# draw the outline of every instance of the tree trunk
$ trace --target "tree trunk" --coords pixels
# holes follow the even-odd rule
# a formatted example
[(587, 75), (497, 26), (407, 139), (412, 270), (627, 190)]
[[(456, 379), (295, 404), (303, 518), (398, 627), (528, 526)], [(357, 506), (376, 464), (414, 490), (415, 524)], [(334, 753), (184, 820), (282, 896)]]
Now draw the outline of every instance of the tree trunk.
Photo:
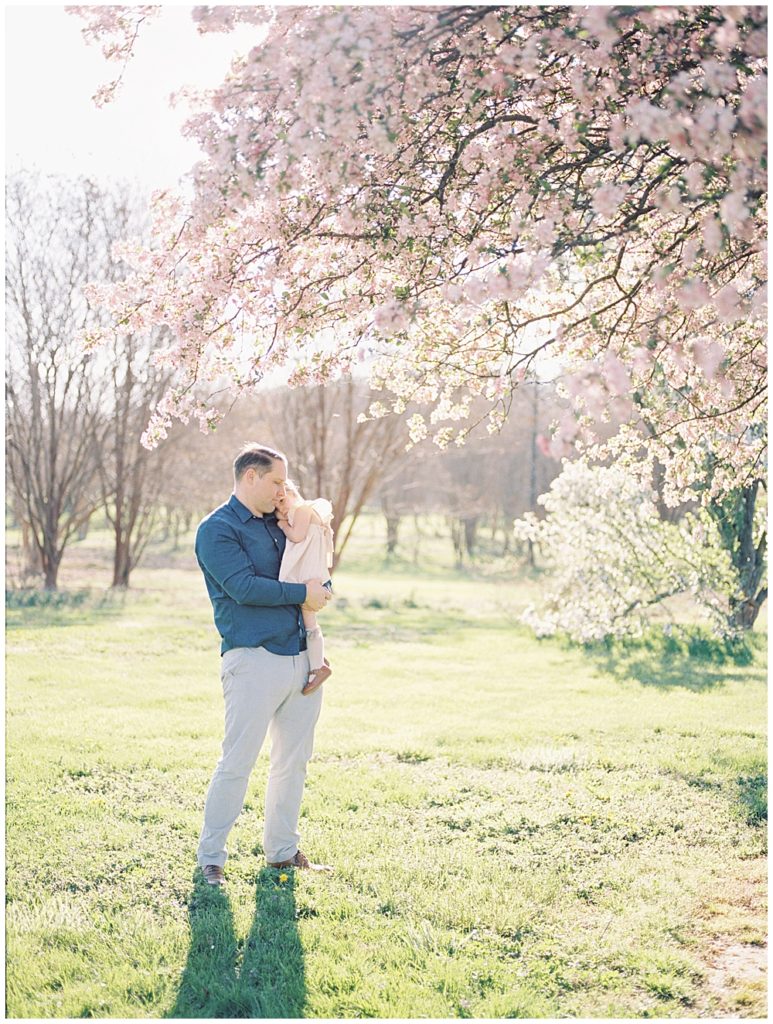
[(455, 568), (459, 569), (463, 568), (464, 560), (464, 533), (461, 520), (453, 516), (450, 521), (451, 535), (452, 542), (455, 554)]
[(114, 556), (113, 578), (111, 586), (115, 589), (129, 589), (129, 580), (132, 567), (131, 562), (131, 554), (129, 542), (122, 538), (116, 537)]
[(464, 543), (466, 552), (471, 558), (474, 557), (477, 537), (477, 531), (479, 516), (465, 518), (462, 521), (464, 536)]
[(752, 629), (754, 625), (762, 605), (767, 597), (767, 587), (763, 587), (754, 598), (745, 600), (741, 602), (736, 602), (730, 617), (731, 624), (738, 628), (746, 630)]
[(58, 575), (60, 560), (53, 557), (47, 557), (44, 553), (43, 562), (44, 589), (48, 591), (56, 591), (58, 586)]
[(398, 532), (401, 519), (400, 515), (390, 514), (385, 514), (387, 531), (387, 547), (386, 549), (387, 557), (391, 557), (395, 554), (398, 541)]
[(751, 629), (767, 596), (767, 587), (762, 585), (766, 567), (766, 533), (764, 529), (755, 545), (754, 529), (756, 501), (760, 480), (755, 480), (750, 484), (732, 492), (719, 502), (712, 501), (709, 510), (716, 523), (724, 545), (728, 551), (738, 575), (741, 596), (731, 597), (729, 621), (732, 626), (746, 630)]
[(22, 565), (22, 573), (24, 577), (33, 576), (40, 576), (43, 571), (43, 565), (40, 551), (34, 540), (33, 532), (30, 526), (26, 521), (22, 520), (21, 524), (22, 541), (21, 545)]

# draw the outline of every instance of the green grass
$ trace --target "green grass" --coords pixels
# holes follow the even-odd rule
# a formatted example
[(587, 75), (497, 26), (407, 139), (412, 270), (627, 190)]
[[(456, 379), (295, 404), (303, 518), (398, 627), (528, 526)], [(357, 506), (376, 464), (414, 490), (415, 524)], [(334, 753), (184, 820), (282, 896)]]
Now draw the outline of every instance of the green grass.
[(72, 561), (64, 582), (82, 594), (72, 603), (11, 606), (7, 614), (7, 1014), (20, 1017), (692, 1017), (720, 1012), (758, 1018), (766, 1013), (764, 985), (728, 977), (722, 989), (708, 983), (712, 951), (724, 941), (755, 951), (765, 942), (766, 706), (765, 633), (753, 633), (747, 648), (730, 657), (698, 631), (673, 641), (652, 633), (644, 642), (576, 648), (557, 640), (536, 640), (516, 619), (537, 583), (491, 571), (468, 576), (443, 566), (444, 548), (417, 569), (407, 557), (385, 568), (374, 538), (363, 531), (335, 582), (337, 601), (324, 615), (329, 653), (335, 672), (326, 689), (302, 813), (303, 849), (337, 869), (326, 877), (264, 870), (260, 840), (268, 752), (260, 754), (243, 813), (230, 836), (226, 892), (204, 887), (194, 868), (205, 791), (223, 739), (217, 644), (205, 591), (185, 549), (172, 562), (156, 550), (126, 597), (105, 596), (96, 581), (99, 551)]

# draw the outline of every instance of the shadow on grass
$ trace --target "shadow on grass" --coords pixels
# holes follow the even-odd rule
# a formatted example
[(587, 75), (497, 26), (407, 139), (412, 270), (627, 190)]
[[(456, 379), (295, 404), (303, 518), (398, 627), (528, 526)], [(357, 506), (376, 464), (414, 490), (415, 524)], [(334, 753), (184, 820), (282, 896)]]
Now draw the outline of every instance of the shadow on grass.
[(737, 780), (738, 792), (738, 798), (745, 811), (747, 822), (753, 825), (761, 825), (767, 821), (768, 814), (767, 805), (767, 795), (768, 779), (766, 770), (760, 770), (757, 774), (746, 776), (739, 776)]
[(233, 915), (227, 890), (208, 885), (197, 868), (189, 902), (190, 946), (174, 1007), (165, 1015), (170, 1018), (302, 1018), (305, 999), (305, 977), (302, 948), (295, 921), (294, 873), (290, 870), (286, 881), (280, 882), (280, 871), (265, 868), (258, 875), (254, 919), (247, 941), (238, 940), (234, 932)]
[(723, 792), (731, 804), (739, 809), (742, 817), (749, 826), (762, 828), (766, 826), (768, 814), (767, 805), (768, 778), (766, 761), (763, 759), (747, 764), (745, 773), (737, 774), (733, 771), (734, 763), (733, 758), (719, 758), (713, 757), (705, 765), (694, 770), (683, 770), (675, 769), (668, 773), (685, 782), (690, 786), (705, 791)]
[(755, 653), (764, 651), (764, 637), (755, 635), (745, 636), (735, 641), (725, 641), (715, 638), (699, 626), (681, 628), (671, 636), (654, 629), (641, 638), (610, 638), (602, 642), (583, 644), (580, 649), (604, 672), (619, 680), (635, 680), (642, 685), (666, 689), (678, 687), (698, 692), (706, 691), (723, 686), (730, 682), (748, 680), (749, 673), (732, 672), (734, 668), (748, 667), (754, 665)]

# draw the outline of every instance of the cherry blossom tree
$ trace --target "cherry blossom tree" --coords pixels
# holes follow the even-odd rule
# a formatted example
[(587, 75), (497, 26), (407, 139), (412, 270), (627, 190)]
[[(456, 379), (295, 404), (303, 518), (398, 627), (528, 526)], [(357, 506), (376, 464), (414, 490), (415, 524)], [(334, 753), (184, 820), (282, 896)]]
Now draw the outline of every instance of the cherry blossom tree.
[(711, 513), (703, 506), (686, 513), (678, 523), (666, 522), (659, 516), (654, 489), (646, 487), (620, 463), (603, 468), (579, 461), (564, 463), (564, 469), (538, 501), (546, 509), (543, 520), (530, 511), (514, 524), (517, 537), (535, 542), (550, 572), (543, 595), (525, 609), (522, 618), (540, 637), (562, 631), (576, 641), (587, 642), (611, 636), (640, 635), (664, 600), (685, 593), (708, 615), (716, 633), (730, 639), (753, 624), (753, 616), (744, 620), (738, 615), (747, 588)]
[[(649, 480), (655, 458), (664, 466), (663, 497), (672, 506), (698, 493), (705, 504), (760, 476), (766, 450), (766, 193), (766, 8), (743, 6), (460, 6), (436, 7), (195, 7), (192, 14), (201, 32), (229, 32), (238, 22), (256, 25), (256, 46), (236, 60), (222, 85), (200, 96), (185, 129), (205, 154), (191, 170), (192, 198), (169, 191), (155, 195), (152, 245), (127, 244), (122, 252), (133, 272), (120, 286), (92, 289), (90, 301), (110, 307), (117, 330), (142, 332), (165, 323), (175, 340), (155, 355), (176, 377), (150, 424), (144, 441), (152, 447), (167, 434), (172, 418), (198, 415), (204, 430), (217, 414), (198, 398), (197, 385), (227, 380), (236, 392), (254, 388), (269, 371), (284, 369), (291, 384), (332, 381), (364, 362), (385, 399), (378, 411), (405, 412), (410, 402), (429, 403), (431, 411), (407, 419), (412, 443), (430, 435), (440, 447), (464, 441), (471, 401), (486, 398), (492, 431), (505, 419), (515, 390), (547, 353), (563, 365), (560, 384), (569, 405), (539, 444), (555, 458), (575, 453), (627, 461)], [(80, 7), (86, 35), (123, 68), (140, 28), (157, 7)], [(600, 440), (598, 427), (612, 416), (622, 423), (613, 439)], [(98, 96), (108, 99), (121, 75)]]

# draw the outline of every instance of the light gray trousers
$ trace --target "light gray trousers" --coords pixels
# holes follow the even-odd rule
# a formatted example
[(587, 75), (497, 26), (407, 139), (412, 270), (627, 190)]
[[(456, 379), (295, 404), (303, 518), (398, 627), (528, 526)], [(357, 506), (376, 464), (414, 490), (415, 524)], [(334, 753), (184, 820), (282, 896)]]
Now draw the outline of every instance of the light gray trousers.
[(227, 858), (226, 839), (243, 806), (249, 778), (267, 733), (271, 736), (270, 766), (265, 802), (264, 829), (264, 853), (268, 863), (291, 859), (297, 850), (300, 837), (297, 829), (307, 765), (312, 753), (314, 730), (322, 705), (322, 687), (307, 697), (300, 693), (309, 675), (309, 661), (307, 651), (295, 656), (276, 655), (259, 648), (233, 648), (221, 657), (221, 676), (225, 705), (225, 734), (222, 751), (209, 787), (197, 854), (198, 864), (224, 865)]

